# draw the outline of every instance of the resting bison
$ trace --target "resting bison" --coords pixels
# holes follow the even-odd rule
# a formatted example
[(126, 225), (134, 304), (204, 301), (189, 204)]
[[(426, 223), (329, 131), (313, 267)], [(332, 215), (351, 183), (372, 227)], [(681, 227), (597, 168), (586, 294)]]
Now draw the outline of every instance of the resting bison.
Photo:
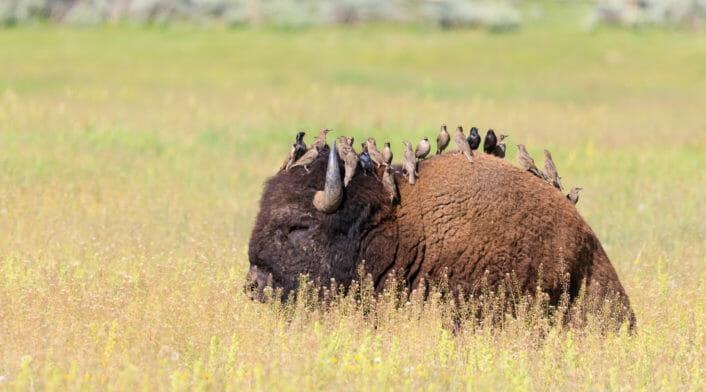
[(382, 288), (387, 272), (394, 270), (414, 289), (422, 278), (436, 279), (446, 272), (450, 288), (461, 288), (466, 294), (476, 290), (484, 277), (491, 286), (501, 284), (508, 273), (513, 273), (521, 290), (531, 294), (536, 287), (540, 268), (542, 277), (541, 287), (555, 304), (562, 294), (562, 273), (570, 273), (568, 292), (572, 299), (576, 297), (585, 279), (587, 293), (601, 296), (609, 294), (620, 295), (624, 305), (622, 316), (634, 320), (628, 298), (600, 242), (573, 205), (560, 191), (533, 175), (503, 160), (487, 154), (475, 152), (473, 163), (454, 151), (434, 156), (419, 163), (419, 177), (415, 185), (409, 185), (400, 174), (396, 174), (400, 202), (394, 205), (378, 180), (359, 171), (345, 189), (341, 187), (342, 166), (334, 149), (325, 147), (306, 173), (304, 168), (282, 171), (267, 181), (249, 246), (250, 278), (263, 288), (271, 274), (272, 285), (283, 288), (285, 294), (296, 288), (300, 273), (325, 282), (332, 278), (345, 286), (358, 277), (357, 266), (364, 260), (378, 290)]

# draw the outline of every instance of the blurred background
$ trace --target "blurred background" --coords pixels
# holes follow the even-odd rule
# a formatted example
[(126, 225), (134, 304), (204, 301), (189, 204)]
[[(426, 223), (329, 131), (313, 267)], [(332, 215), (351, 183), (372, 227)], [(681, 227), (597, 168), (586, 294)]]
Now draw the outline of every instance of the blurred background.
[[(337, 24), (354, 24), (375, 21), (397, 23), (420, 23), (443, 27), (458, 27), (481, 26), (496, 30), (512, 29), (522, 24), (526, 4), (535, 2), (496, 0), (395, 0), (385, 1), (363, 0), (5, 0), (0, 7), (0, 21), (9, 25), (30, 22), (34, 20), (50, 20), (76, 25), (95, 25), (108, 22), (124, 21), (162, 24), (183, 21), (202, 23), (221, 23), (231, 26), (241, 26), (265, 24), (291, 28)], [(666, 26), (685, 25), (695, 28), (700, 28), (706, 7), (704, 0), (599, 0), (591, 2), (566, 1), (573, 4), (584, 3), (586, 28), (591, 28), (600, 23), (634, 26)], [(538, 17), (542, 10), (534, 7), (527, 16)]]
[[(224, 342), (237, 331), (248, 370), (258, 367), (273, 389), (281, 388), (282, 374), (312, 375), (313, 359), (283, 323), (266, 355), (261, 355), (260, 334), (270, 325), (266, 311), (247, 302), (239, 293), (248, 267), (247, 246), (264, 180), (277, 172), (297, 131), (308, 130), (307, 143), (325, 126), (334, 129), (328, 141), (342, 134), (391, 142), (399, 163), (404, 139), (417, 143), (424, 135), (434, 140), (441, 122), (509, 134), (507, 160), (516, 162), (516, 143), (523, 143), (541, 166), (544, 148), (550, 149), (565, 187), (583, 186), (577, 207), (601, 240), (631, 298), (642, 334), (623, 359), (607, 349), (559, 374), (540, 352), (525, 358), (539, 390), (589, 379), (608, 385), (608, 373), (588, 365), (615, 366), (615, 390), (623, 386), (684, 390), (686, 385), (703, 386), (704, 341), (706, 257), (706, 0), (571, 1), (361, 0), (0, 0), (0, 304), (0, 385), (27, 372), (38, 380), (62, 379), (69, 368), (109, 377), (121, 391), (145, 381), (142, 371), (167, 384), (176, 370), (192, 374), (196, 361), (207, 361), (214, 336)], [(400, 385), (396, 366), (380, 387)], [(178, 362), (161, 356), (165, 346), (177, 353)], [(347, 378), (336, 376), (330, 385), (344, 387)], [(406, 350), (412, 361), (424, 351)]]

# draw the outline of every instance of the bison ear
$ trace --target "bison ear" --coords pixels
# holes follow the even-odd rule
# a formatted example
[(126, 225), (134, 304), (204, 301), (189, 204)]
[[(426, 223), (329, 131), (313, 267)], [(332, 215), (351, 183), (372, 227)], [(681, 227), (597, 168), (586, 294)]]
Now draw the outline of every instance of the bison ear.
[(335, 212), (341, 204), (343, 197), (343, 189), (338, 160), (338, 156), (336, 150), (336, 141), (334, 140), (330, 149), (325, 180), (325, 186), (323, 191), (317, 191), (313, 199), (313, 204), (318, 211), (328, 214)]

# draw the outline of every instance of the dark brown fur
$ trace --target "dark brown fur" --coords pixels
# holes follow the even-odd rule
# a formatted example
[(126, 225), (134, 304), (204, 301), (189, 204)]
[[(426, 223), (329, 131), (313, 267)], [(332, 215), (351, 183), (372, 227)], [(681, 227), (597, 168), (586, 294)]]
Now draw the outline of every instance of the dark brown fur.
[(466, 294), (477, 290), (483, 278), (492, 286), (500, 285), (509, 273), (514, 273), (521, 290), (528, 293), (534, 292), (541, 267), (541, 289), (549, 294), (552, 303), (557, 303), (562, 291), (562, 272), (570, 272), (569, 295), (575, 299), (583, 280), (589, 294), (602, 295), (617, 294), (624, 300), (626, 316), (633, 320), (628, 298), (600, 242), (573, 205), (560, 191), (530, 173), (494, 156), (479, 153), (471, 165), (465, 156), (454, 151), (435, 156), (419, 163), (419, 180), (411, 187), (397, 171), (400, 202), (392, 207), (382, 184), (371, 176), (356, 175), (346, 189), (343, 202), (338, 211), (329, 215), (317, 211), (312, 205), (313, 194), (323, 187), (328, 147), (310, 166), (311, 174), (301, 168), (279, 173), (268, 181), (262, 197), (261, 206), (250, 241), (249, 255), (251, 264), (263, 273), (272, 275), (273, 283), (288, 292), (295, 289), (300, 273), (325, 282), (332, 278), (346, 286), (357, 277), (356, 268), (364, 259), (378, 289), (382, 288), (387, 272), (394, 270), (414, 289), (423, 278), (435, 280), (447, 271), (450, 288), (460, 287)]

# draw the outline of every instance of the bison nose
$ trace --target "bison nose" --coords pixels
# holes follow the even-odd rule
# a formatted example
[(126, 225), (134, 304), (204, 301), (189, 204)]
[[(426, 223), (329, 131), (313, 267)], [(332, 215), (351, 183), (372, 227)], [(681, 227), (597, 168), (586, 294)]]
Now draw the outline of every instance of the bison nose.
[(262, 270), (252, 264), (246, 276), (246, 283), (244, 287), (244, 291), (254, 300), (261, 301), (264, 299), (264, 290), (268, 283), (268, 279), (269, 275)]

